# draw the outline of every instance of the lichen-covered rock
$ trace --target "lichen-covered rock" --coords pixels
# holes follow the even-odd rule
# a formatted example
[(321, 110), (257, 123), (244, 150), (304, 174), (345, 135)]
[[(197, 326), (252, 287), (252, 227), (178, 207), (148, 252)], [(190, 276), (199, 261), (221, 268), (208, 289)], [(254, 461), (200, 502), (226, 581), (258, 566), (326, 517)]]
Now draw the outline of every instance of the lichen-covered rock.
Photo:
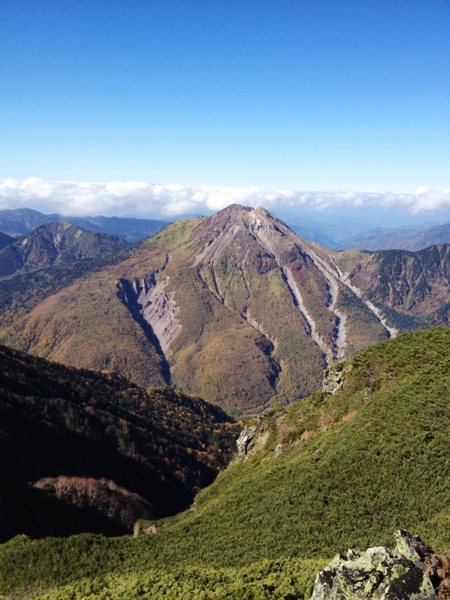
[(346, 556), (342, 555), (337, 555), (325, 570), (319, 571), (311, 600), (436, 600), (437, 596), (431, 580), (426, 571), (424, 559), (433, 551), (419, 539), (404, 531), (398, 531), (395, 536), (397, 541), (395, 551), (382, 547), (371, 548), (365, 552), (361, 553), (349, 550)]
[(345, 365), (341, 363), (330, 368), (325, 371), (324, 378), (322, 386), (322, 392), (327, 395), (333, 395), (344, 385), (345, 374), (351, 370), (352, 366), (351, 364)]

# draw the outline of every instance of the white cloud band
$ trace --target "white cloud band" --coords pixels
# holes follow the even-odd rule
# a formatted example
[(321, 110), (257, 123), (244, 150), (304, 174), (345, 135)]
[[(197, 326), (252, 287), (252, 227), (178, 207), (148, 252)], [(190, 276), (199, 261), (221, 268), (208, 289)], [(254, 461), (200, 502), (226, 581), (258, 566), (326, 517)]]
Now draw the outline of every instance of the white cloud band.
[(412, 194), (401, 194), (372, 192), (362, 193), (349, 192), (343, 193), (296, 192), (291, 190), (263, 190), (259, 188), (241, 188), (214, 186), (186, 187), (175, 184), (160, 185), (133, 181), (100, 183), (51, 181), (32, 177), (24, 180), (6, 179), (0, 180), (0, 209), (33, 208), (45, 213), (59, 213), (66, 216), (109, 215), (132, 214), (138, 216), (150, 215), (171, 218), (194, 213), (206, 213), (219, 210), (233, 203), (252, 206), (263, 206), (271, 210), (306, 205), (319, 211), (338, 206), (404, 208), (412, 214), (450, 209), (450, 189), (434, 191), (424, 186), (418, 187)]

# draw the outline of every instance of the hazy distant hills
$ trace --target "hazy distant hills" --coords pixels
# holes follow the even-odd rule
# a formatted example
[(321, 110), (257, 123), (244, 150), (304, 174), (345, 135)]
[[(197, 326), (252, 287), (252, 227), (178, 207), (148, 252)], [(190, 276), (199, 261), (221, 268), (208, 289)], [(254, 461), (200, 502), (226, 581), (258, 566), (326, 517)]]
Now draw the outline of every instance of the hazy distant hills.
[(59, 535), (87, 531), (121, 534), (131, 532), (135, 521), (142, 517), (153, 518), (175, 513), (189, 506), (195, 492), (211, 482), (219, 470), (227, 464), (236, 434), (236, 428), (219, 408), (169, 389), (151, 389), (146, 391), (113, 374), (71, 369), (0, 346), (0, 509), (3, 517), (0, 524), (0, 541), (19, 533), (27, 533), (34, 536)]
[(269, 404), (283, 404), (307, 395), (320, 386), (325, 367), (352, 356), (363, 347), (407, 330), (448, 323), (449, 295), (449, 246), (435, 246), (413, 254), (404, 250), (370, 253), (353, 250), (337, 252), (304, 240), (264, 209), (251, 209), (233, 205), (211, 217), (174, 222), (153, 237), (107, 260), (55, 267), (0, 282), (0, 340), (16, 348), (69, 365), (116, 370), (143, 386), (172, 384), (231, 410), (260, 411)]
[(417, 251), (433, 245), (450, 244), (450, 225), (446, 224), (433, 227), (407, 227), (395, 229), (379, 229), (345, 239), (336, 245), (338, 249), (351, 248), (374, 251), (378, 250), (399, 249), (403, 249), (413, 251)]
[[(450, 243), (450, 225), (426, 226), (369, 229), (361, 223), (346, 222), (341, 215), (335, 219), (331, 217), (313, 220), (309, 214), (305, 219), (286, 215), (286, 221), (293, 231), (306, 240), (316, 242), (331, 249), (341, 250), (351, 248), (365, 250), (403, 249), (416, 251), (432, 245)], [(58, 214), (45, 215), (35, 210), (25, 208), (10, 210), (0, 210), (0, 231), (13, 237), (22, 237), (42, 225), (61, 220), (65, 220), (87, 231), (116, 235), (131, 243), (135, 243), (153, 235), (168, 225), (168, 222), (160, 220), (124, 217), (85, 216), (81, 217), (62, 216)], [(2, 246), (2, 241), (0, 236), (0, 249)]]
[(1, 232), (0, 233), (0, 250), (6, 246), (14, 242), (14, 238), (13, 238), (10, 236)]
[(127, 248), (129, 244), (117, 236), (96, 233), (84, 230), (66, 221), (57, 221), (39, 227), (23, 238), (8, 244), (0, 250), (0, 277), (10, 276), (16, 273), (21, 273), (55, 265), (67, 264), (86, 259), (97, 259), (110, 256)]
[(85, 230), (112, 235), (116, 235), (129, 242), (134, 243), (152, 235), (166, 226), (167, 222), (158, 220), (121, 217), (64, 217), (58, 214), (46, 215), (31, 209), (0, 210), (0, 231), (14, 237), (20, 237), (26, 235), (40, 226), (62, 220), (67, 221)]

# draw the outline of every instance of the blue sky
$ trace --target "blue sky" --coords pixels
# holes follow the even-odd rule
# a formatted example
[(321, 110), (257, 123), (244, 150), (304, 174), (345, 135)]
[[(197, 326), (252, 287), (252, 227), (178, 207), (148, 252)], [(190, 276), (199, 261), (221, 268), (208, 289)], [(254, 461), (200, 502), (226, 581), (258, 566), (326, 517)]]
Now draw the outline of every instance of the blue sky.
[[(3, 0), (0, 4), (1, 95), (0, 178), (9, 181), (9, 191), (21, 186), (22, 201), (36, 180), (43, 198), (43, 182), (138, 182), (162, 185), (175, 184), (188, 191), (186, 209), (192, 210), (192, 189), (231, 189), (234, 201), (242, 189), (338, 192), (386, 192), (411, 194), (421, 185), (441, 193), (450, 188), (450, 0), (39, 0)], [(2, 208), (18, 201), (12, 192), (3, 196)]]

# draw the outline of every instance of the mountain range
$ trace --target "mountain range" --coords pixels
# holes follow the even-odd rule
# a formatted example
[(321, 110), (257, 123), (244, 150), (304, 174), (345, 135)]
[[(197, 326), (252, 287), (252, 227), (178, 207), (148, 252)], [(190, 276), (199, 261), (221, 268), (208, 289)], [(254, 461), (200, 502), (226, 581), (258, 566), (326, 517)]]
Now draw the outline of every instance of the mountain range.
[[(392, 227), (383, 227), (371, 228), (370, 214), (364, 223), (341, 211), (333, 212), (329, 215), (321, 214), (319, 220), (317, 214), (311, 213), (295, 215), (291, 212), (282, 212), (283, 219), (295, 233), (306, 240), (316, 242), (331, 249), (342, 250), (350, 248), (373, 251), (378, 250), (401, 249), (416, 251), (433, 245), (450, 243), (450, 224), (421, 224)], [(68, 216), (63, 217), (59, 214), (44, 214), (32, 209), (23, 208), (19, 209), (0, 210), (0, 231), (14, 238), (23, 237), (39, 227), (56, 221), (65, 220), (87, 231), (116, 235), (130, 243), (135, 243), (155, 234), (167, 225), (168, 221), (128, 217), (86, 216), (82, 217)], [(0, 249), (3, 244), (0, 234)]]
[(399, 250), (375, 252), (335, 251), (302, 239), (268, 211), (233, 205), (210, 217), (173, 222), (153, 237), (108, 257), (43, 268), (0, 281), (0, 341), (22, 351), (77, 367), (115, 370), (142, 386), (170, 384), (220, 405), (233, 414), (260, 412), (271, 405), (286, 404), (310, 394), (321, 385), (323, 371), (338, 361), (354, 356), (360, 349), (408, 330), (448, 323), (449, 299), (449, 245), (434, 246), (415, 253)]
[(80, 260), (105, 258), (112, 255), (130, 246), (121, 237), (87, 231), (66, 221), (57, 221), (39, 227), (23, 238), (4, 245), (0, 250), (0, 278), (48, 267), (47, 266), (74, 263)]
[[(450, 329), (449, 324), (449, 245), (434, 245), (421, 250), (339, 251), (303, 239), (268, 211), (233, 205), (210, 217), (178, 221), (134, 245), (113, 236), (86, 231), (66, 221), (44, 224), (20, 239), (5, 238), (0, 254), (0, 341), (8, 345), (0, 347), (0, 513), (0, 596), (7, 598), (191, 598), (310, 598), (316, 573), (338, 552), (390, 544), (394, 530), (407, 529), (440, 549), (450, 545), (447, 499), (450, 474), (448, 455)], [(440, 599), (447, 583), (446, 558), (435, 555), (432, 582)], [(244, 420), (236, 424), (218, 405)]]
[(417, 251), (433, 245), (440, 245), (450, 243), (450, 224), (443, 225), (415, 227), (391, 228), (380, 228), (349, 237), (336, 245), (338, 249), (352, 248), (372, 251), (379, 250), (402, 249), (413, 251)]
[(73, 217), (69, 216), (65, 217), (58, 214), (46, 215), (32, 209), (31, 208), (0, 210), (0, 231), (14, 238), (25, 236), (41, 226), (62, 220), (68, 221), (74, 225), (88, 231), (118, 236), (130, 243), (134, 243), (152, 235), (167, 225), (167, 221), (126, 217), (106, 217), (102, 216), (94, 217)]

